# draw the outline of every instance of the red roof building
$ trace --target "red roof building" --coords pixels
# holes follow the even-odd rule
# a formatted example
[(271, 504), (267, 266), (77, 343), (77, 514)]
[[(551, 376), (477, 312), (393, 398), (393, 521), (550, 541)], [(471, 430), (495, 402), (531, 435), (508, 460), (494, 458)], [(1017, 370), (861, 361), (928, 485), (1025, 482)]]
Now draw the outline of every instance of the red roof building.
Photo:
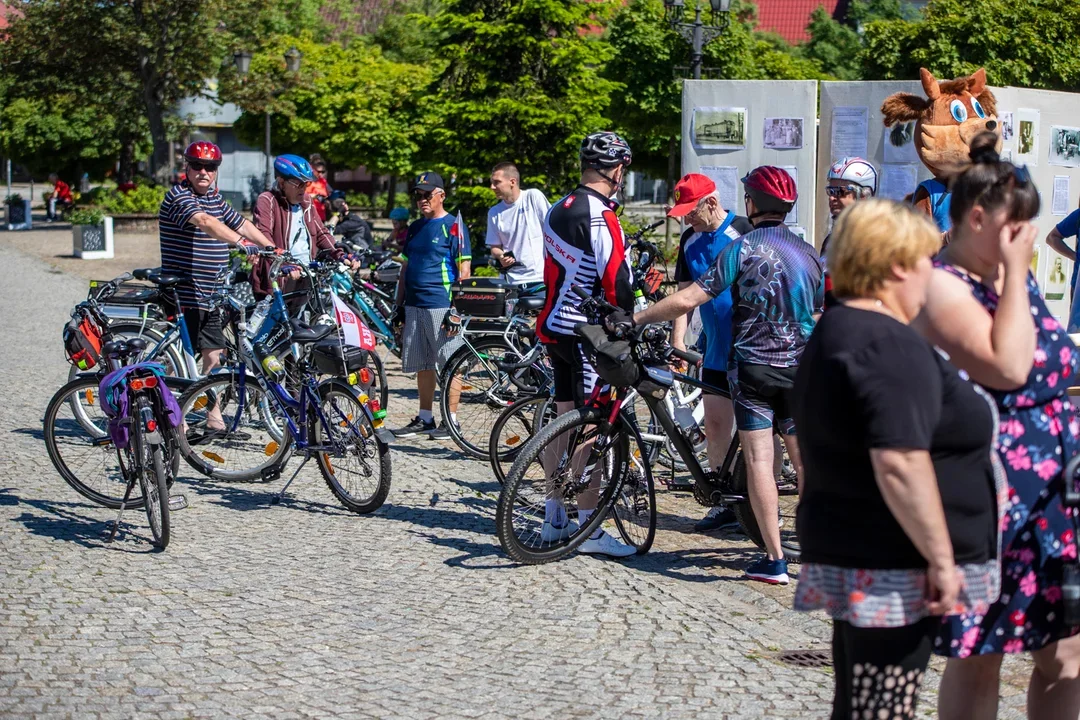
[(810, 38), (806, 29), (814, 10), (821, 6), (835, 19), (841, 20), (846, 14), (850, 0), (756, 0), (757, 10), (757, 30), (765, 32), (776, 32), (792, 45), (806, 42)]
[(6, 29), (10, 24), (10, 19), (13, 17), (20, 17), (22, 14), (21, 10), (10, 3), (2, 0), (0, 0), (0, 30)]

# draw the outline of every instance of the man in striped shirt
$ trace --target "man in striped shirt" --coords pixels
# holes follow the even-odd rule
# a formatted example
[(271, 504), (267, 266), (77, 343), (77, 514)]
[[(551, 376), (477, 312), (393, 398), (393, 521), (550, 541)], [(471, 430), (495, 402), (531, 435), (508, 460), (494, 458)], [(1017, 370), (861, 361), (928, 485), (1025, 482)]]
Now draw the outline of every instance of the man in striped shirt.
[(185, 151), (185, 179), (166, 194), (159, 213), (160, 249), (163, 273), (191, 278), (177, 287), (182, 310), (194, 348), (201, 353), (202, 371), (204, 375), (220, 365), (221, 352), (225, 345), (219, 316), (212, 311), (211, 297), (219, 271), (229, 263), (229, 246), (242, 247), (247, 252), (255, 252), (257, 248), (242, 241), (249, 241), (256, 246), (273, 249), (274, 245), (252, 223), (248, 222), (227, 203), (216, 188), (217, 173), (222, 157), (219, 147), (208, 141), (192, 142)]

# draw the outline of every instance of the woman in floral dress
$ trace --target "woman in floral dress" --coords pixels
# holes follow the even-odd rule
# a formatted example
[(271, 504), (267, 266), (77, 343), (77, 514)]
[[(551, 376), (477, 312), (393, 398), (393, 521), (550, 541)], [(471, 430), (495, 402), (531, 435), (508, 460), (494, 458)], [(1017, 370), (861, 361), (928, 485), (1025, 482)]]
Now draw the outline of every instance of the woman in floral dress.
[(1000, 666), (1005, 653), (1031, 652), (1034, 664), (1028, 695), (1028, 716), (1036, 720), (1080, 717), (1080, 638), (1074, 636), (1080, 629), (1064, 625), (1061, 585), (1064, 564), (1077, 561), (1076, 511), (1063, 507), (1064, 466), (1080, 449), (1080, 421), (1065, 392), (1075, 382), (1080, 358), (1064, 330), (1048, 310), (1028, 269), (1037, 229), (1029, 220), (1038, 213), (1039, 198), (1026, 170), (998, 160), (995, 135), (987, 133), (974, 139), (971, 154), (973, 166), (954, 180), (951, 213), (954, 225), (952, 240), (939, 257), (920, 328), (997, 401), (1000, 417), (998, 452), (1007, 474), (1009, 498), (1002, 519), (1002, 585), (1000, 598), (986, 610), (944, 618), (933, 650), (950, 658), (939, 694), (939, 712), (942, 719), (996, 717)]

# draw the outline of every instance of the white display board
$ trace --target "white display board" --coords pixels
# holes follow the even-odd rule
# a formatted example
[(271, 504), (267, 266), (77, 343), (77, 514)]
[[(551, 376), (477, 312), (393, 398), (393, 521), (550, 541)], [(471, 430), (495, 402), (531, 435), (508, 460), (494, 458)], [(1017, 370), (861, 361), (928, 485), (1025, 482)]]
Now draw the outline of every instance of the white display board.
[(717, 182), (723, 206), (741, 215), (745, 214), (740, 178), (755, 167), (766, 165), (782, 167), (795, 177), (800, 197), (786, 223), (812, 244), (816, 238), (814, 204), (818, 186), (815, 159), (818, 136), (816, 129), (817, 81), (743, 80), (686, 80), (683, 87), (682, 106), (682, 173), (699, 172), (710, 176)]
[[(991, 89), (996, 98), (999, 120), (1011, 121), (1012, 134), (1003, 145), (1003, 154), (1020, 163), (1026, 162), (1042, 196), (1042, 209), (1036, 222), (1040, 230), (1033, 267), (1050, 309), (1063, 324), (1067, 322), (1069, 308), (1068, 285), (1073, 263), (1045, 246), (1045, 237), (1066, 214), (1077, 208), (1080, 187), (1080, 94), (1008, 87)], [(918, 182), (932, 177), (906, 142), (898, 147), (889, 141), (890, 130), (884, 126), (880, 108), (885, 98), (896, 92), (908, 92), (925, 98), (921, 83), (915, 80), (902, 82), (821, 82), (820, 119), (818, 128), (816, 177), (823, 180), (832, 161), (852, 150), (859, 140), (859, 118), (865, 114), (866, 156), (878, 169), (884, 186), (879, 189), (900, 196), (914, 191)], [(822, 193), (814, 198), (815, 244), (819, 245), (828, 231), (830, 220), (826, 196)], [(1020, 122), (1031, 123), (1031, 150), (1022, 156), (1020, 145)], [(686, 130), (686, 98), (684, 92), (684, 134)], [(1063, 275), (1065, 279), (1063, 291), (1060, 284)]]

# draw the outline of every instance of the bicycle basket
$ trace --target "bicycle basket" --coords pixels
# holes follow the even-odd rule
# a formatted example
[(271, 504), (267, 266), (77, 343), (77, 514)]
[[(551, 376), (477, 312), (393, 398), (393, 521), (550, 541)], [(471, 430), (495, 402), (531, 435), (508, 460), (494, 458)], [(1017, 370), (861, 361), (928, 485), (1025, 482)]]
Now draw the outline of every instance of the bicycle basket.
[(640, 376), (640, 370), (631, 350), (630, 344), (623, 340), (610, 340), (602, 326), (583, 324), (575, 325), (575, 331), (582, 339), (585, 350), (592, 358), (597, 375), (606, 383), (614, 387), (626, 387), (636, 385)]
[(63, 341), (68, 361), (83, 371), (91, 369), (101, 362), (102, 331), (89, 313), (83, 309), (79, 309), (76, 314), (65, 326), (63, 330)]

